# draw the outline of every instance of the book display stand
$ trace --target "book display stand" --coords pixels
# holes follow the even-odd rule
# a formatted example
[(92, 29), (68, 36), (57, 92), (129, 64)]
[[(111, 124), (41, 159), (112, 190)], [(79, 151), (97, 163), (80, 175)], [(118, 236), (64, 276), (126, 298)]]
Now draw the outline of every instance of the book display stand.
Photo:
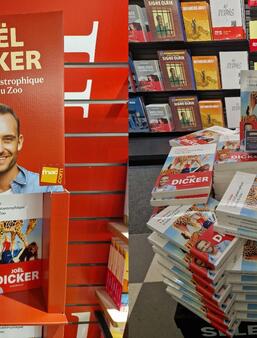
[(28, 325), (35, 326), (39, 325), (44, 327), (44, 338), (63, 338), (64, 326), (67, 322), (65, 311), (65, 305), (66, 289), (65, 285), (67, 260), (68, 240), (69, 195), (68, 191), (59, 193), (48, 193), (44, 195), (43, 212), (43, 226), (42, 237), (43, 235), (42, 256), (43, 260), (42, 267), (42, 273), (43, 279), (41, 288), (25, 291), (12, 293), (0, 296), (0, 307), (3, 309), (0, 321), (0, 326), (26, 326)]

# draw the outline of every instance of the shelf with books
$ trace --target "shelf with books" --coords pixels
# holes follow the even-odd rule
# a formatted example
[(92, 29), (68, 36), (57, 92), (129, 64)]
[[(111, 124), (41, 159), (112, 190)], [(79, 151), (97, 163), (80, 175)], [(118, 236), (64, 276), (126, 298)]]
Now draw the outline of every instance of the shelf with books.
[(127, 321), (128, 316), (128, 312), (119, 311), (111, 298), (108, 294), (104, 289), (100, 289), (96, 291), (97, 298), (98, 296), (99, 303), (104, 313), (113, 326), (117, 327), (118, 326), (125, 325)]
[(129, 45), (130, 51), (133, 57), (133, 60), (137, 60), (158, 59), (157, 50), (175, 50), (186, 49), (190, 50), (192, 55), (218, 55), (219, 51), (249, 51), (249, 41), (245, 39), (241, 40), (237, 40), (209, 41), (196, 41), (192, 42), (182, 41), (169, 41), (147, 42), (130, 42)]
[(220, 89), (218, 90), (192, 90), (170, 91), (150, 91), (131, 93), (130, 91), (129, 95), (131, 98), (137, 96), (143, 96), (145, 104), (156, 103), (167, 103), (170, 96), (180, 96), (197, 95), (199, 100), (200, 99), (218, 99), (228, 97), (236, 97), (240, 96), (240, 90), (238, 89)]

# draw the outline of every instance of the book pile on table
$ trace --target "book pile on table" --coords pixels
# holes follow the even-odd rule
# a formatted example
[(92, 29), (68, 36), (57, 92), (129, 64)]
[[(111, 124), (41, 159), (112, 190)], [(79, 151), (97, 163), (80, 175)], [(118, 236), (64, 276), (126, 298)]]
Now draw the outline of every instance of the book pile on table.
[(162, 269), (162, 274), (164, 278), (164, 282), (167, 286), (167, 292), (173, 296), (173, 298), (210, 323), (216, 328), (228, 336), (232, 336), (239, 324), (234, 308), (235, 298), (231, 291), (231, 286), (227, 283), (224, 275), (227, 264), (231, 264), (237, 259), (238, 251), (238, 245), (241, 240), (229, 235), (221, 235), (213, 230), (216, 220), (214, 209), (217, 205), (217, 201), (210, 198), (207, 204), (170, 206), (164, 209), (150, 219), (147, 224), (154, 232), (149, 238), (154, 250), (158, 255), (158, 259)]
[(180, 204), (205, 203), (208, 199), (212, 185), (212, 177), (213, 167), (216, 149), (216, 144), (206, 144), (204, 145), (184, 146), (172, 148), (168, 156), (152, 191), (152, 197), (151, 204), (154, 206), (162, 206)]
[(237, 313), (237, 318), (244, 321), (248, 320), (253, 321), (257, 321), (257, 242), (250, 240), (245, 240), (245, 242), (240, 246), (239, 251), (240, 254), (235, 262), (230, 264), (227, 268), (227, 282), (231, 284), (233, 293), (236, 297), (236, 301), (234, 307)]
[(217, 147), (216, 159), (215, 160), (214, 167), (213, 186), (215, 194), (215, 199), (221, 200), (221, 199), (228, 187), (235, 173), (238, 171), (249, 173), (256, 173), (257, 155), (255, 154), (247, 153), (240, 150), (240, 139), (239, 134), (234, 134), (228, 135), (222, 135), (219, 140)]
[(247, 239), (253, 240), (257, 240), (257, 231), (256, 233), (257, 225), (257, 175), (255, 174), (241, 172), (237, 172), (234, 176), (229, 186), (219, 204), (216, 210), (216, 214), (218, 219), (218, 225), (215, 225), (217, 231), (224, 233), (233, 235)]

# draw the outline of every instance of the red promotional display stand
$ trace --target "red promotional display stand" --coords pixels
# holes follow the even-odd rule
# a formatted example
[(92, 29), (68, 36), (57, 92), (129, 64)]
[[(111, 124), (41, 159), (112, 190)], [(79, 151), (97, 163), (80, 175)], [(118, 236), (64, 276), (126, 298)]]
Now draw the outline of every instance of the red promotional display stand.
[[(52, 12), (59, 11), (63, 12), (64, 35), (64, 82), (65, 92), (64, 103), (65, 111), (65, 186), (70, 192), (69, 236), (65, 239), (68, 250), (68, 261), (58, 261), (58, 254), (55, 258), (57, 278), (53, 285), (66, 289), (64, 302), (68, 325), (44, 325), (44, 337), (65, 338), (100, 338), (101, 331), (94, 312), (100, 308), (96, 294), (96, 290), (103, 288), (105, 284), (111, 234), (108, 230), (108, 222), (120, 219), (123, 215), (128, 150), (127, 71), (128, 46), (127, 39), (127, 20), (128, 2), (117, 0), (105, 2), (101, 0), (94, 1), (76, 0), (72, 2), (60, 0), (26, 1), (11, 0), (1, 5), (1, 15)], [(67, 270), (67, 279), (63, 278), (59, 282), (61, 266)], [(59, 232), (55, 240), (49, 244), (59, 245), (61, 233)], [(47, 313), (62, 313), (52, 307)], [(46, 307), (42, 311), (47, 314)], [(49, 290), (46, 285), (43, 290)], [(64, 206), (60, 209), (64, 212)]]
[(63, 337), (64, 324), (67, 323), (65, 312), (65, 303), (66, 291), (65, 284), (62, 282), (66, 280), (66, 269), (68, 245), (68, 228), (69, 206), (69, 192), (62, 192), (60, 193), (48, 193), (44, 195), (43, 218), (43, 245), (42, 249), (43, 265), (43, 282), (41, 288), (4, 295), (0, 296), (0, 307), (5, 310), (1, 312), (0, 325), (17, 326), (31, 325), (34, 326), (39, 325), (44, 327), (44, 338), (59, 338)]

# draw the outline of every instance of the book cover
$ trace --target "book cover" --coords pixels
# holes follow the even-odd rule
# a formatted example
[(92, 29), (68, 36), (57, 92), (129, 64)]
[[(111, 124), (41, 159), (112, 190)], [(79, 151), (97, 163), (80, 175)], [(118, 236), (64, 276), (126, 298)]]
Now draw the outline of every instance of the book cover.
[(146, 111), (151, 132), (169, 132), (173, 130), (174, 129), (170, 107), (168, 104), (151, 104), (146, 106)]
[(152, 31), (153, 41), (184, 41), (184, 31), (181, 14), (180, 2), (177, 0), (167, 0), (163, 1), (159, 0), (144, 0), (145, 7), (147, 12), (151, 33)]
[(257, 216), (257, 178), (255, 174), (244, 173), (238, 171), (234, 176), (230, 184), (218, 206), (216, 210), (217, 218), (221, 217), (222, 220), (220, 224), (223, 224), (224, 220), (221, 216), (227, 214), (239, 219), (243, 218), (251, 220), (255, 220)]
[(238, 128), (240, 127), (241, 111), (241, 101), (240, 97), (225, 97), (225, 107), (227, 120), (227, 124), (228, 128)]
[[(63, 184), (64, 172), (64, 108), (63, 104), (64, 96), (63, 75), (64, 67), (63, 48), (62, 12), (52, 12), (52, 13), (0, 16), (3, 37), (4, 41), (0, 46), (1, 59), (0, 68), (0, 125), (7, 127), (1, 130), (1, 138), (8, 138), (10, 144), (4, 149), (5, 158), (1, 158), (0, 172), (8, 174), (14, 180), (15, 188), (11, 186), (12, 192), (44, 192), (49, 188), (42, 186), (59, 185)], [(25, 185), (17, 184), (21, 179)], [(12, 150), (8, 148), (12, 145)]]
[(210, 11), (209, 4), (205, 1), (197, 2), (182, 2), (181, 4), (184, 23), (186, 33), (187, 41), (208, 41), (212, 40), (211, 24), (210, 15)]
[(246, 35), (244, 24), (244, 20), (243, 16), (245, 12), (244, 6), (244, 2), (241, 0), (210, 0), (210, 4), (212, 24), (213, 40), (221, 40), (244, 39)]
[(15, 338), (19, 337), (26, 338), (41, 338), (43, 333), (42, 326), (0, 326), (0, 337), (7, 338)]
[(207, 205), (202, 207), (194, 205), (192, 206), (180, 205), (182, 206), (170, 206), (162, 211), (157, 215), (149, 220), (147, 224), (151, 229), (159, 233), (164, 236), (175, 245), (180, 248), (189, 253), (192, 248), (200, 239), (203, 232), (208, 231), (206, 230), (215, 224), (216, 220), (214, 213), (209, 210)]
[(191, 90), (195, 89), (195, 83), (192, 62), (191, 58), (187, 50), (175, 50), (171, 51), (158, 51), (158, 53), (163, 80), (165, 90), (172, 90), (170, 91), (179, 90)]
[(220, 78), (218, 59), (217, 56), (193, 56), (192, 58), (195, 77), (196, 85), (197, 90), (217, 90), (221, 89)]
[(156, 181), (155, 186), (152, 192), (152, 197), (171, 197), (181, 195), (183, 196), (195, 194), (200, 194), (209, 192), (211, 186), (213, 165), (216, 148), (216, 144), (208, 144), (206, 145), (184, 146), (172, 148), (167, 158), (159, 176)]
[(129, 90), (127, 91), (135, 93), (137, 92), (138, 83), (138, 80), (136, 74), (136, 72), (132, 58), (129, 55), (129, 61), (128, 78)]
[(146, 9), (144, 6), (142, 9), (142, 11), (144, 22), (146, 29), (146, 37), (148, 42), (153, 41), (153, 36), (151, 31), (150, 30), (149, 22)]
[(242, 243), (239, 249), (239, 253), (238, 258), (235, 263), (228, 266), (227, 271), (233, 273), (248, 274), (246, 273), (253, 274), (257, 274), (257, 241), (247, 240), (243, 243)]
[(172, 146), (187, 146), (192, 145), (207, 144), (211, 144), (215, 143), (215, 145), (218, 141), (220, 136), (226, 134), (230, 135), (234, 133), (232, 130), (225, 128), (217, 126), (213, 126), (213, 127), (208, 128), (177, 138), (171, 139), (169, 142), (171, 147)]
[(129, 119), (129, 132), (148, 132), (149, 128), (147, 119), (143, 102), (141, 97), (137, 97), (133, 98), (130, 98), (128, 103)]
[(138, 90), (141, 91), (161, 91), (164, 89), (163, 86), (162, 79), (159, 66), (158, 60), (147, 60), (143, 61), (134, 61), (134, 64), (138, 81)]
[(249, 69), (248, 62), (248, 52), (246, 51), (234, 51), (232, 52), (221, 52), (219, 53), (220, 65), (222, 84), (222, 88), (225, 89), (240, 89), (240, 74), (241, 70), (247, 70)]
[[(256, 71), (251, 70), (247, 71), (241, 71), (241, 110), (240, 133), (240, 139), (242, 150), (252, 151), (256, 153), (257, 149), (257, 135), (254, 134), (257, 130), (257, 76)], [(250, 133), (250, 139), (248, 139), (248, 132), (253, 132), (252, 136)]]
[(219, 126), (224, 127), (224, 120), (223, 105), (221, 100), (207, 100), (203, 101), (199, 101), (199, 106), (202, 124), (203, 128), (208, 128), (214, 126)]
[(42, 232), (43, 200), (43, 194), (36, 193), (34, 194), (6, 194), (1, 196), (0, 215), (0, 287), (0, 293), (6, 293), (31, 289), (40, 287), (42, 278), (41, 274), (42, 254)]
[[(192, 255), (196, 257), (205, 263), (212, 269), (218, 269), (224, 262), (231, 253), (235, 249), (239, 242), (239, 240), (233, 236), (224, 234), (220, 234), (214, 230), (214, 225), (212, 224), (208, 229), (200, 234), (198, 240), (193, 245), (190, 251)], [(203, 219), (202, 221), (204, 226), (205, 219)]]
[(248, 6), (251, 7), (256, 7), (257, 5), (257, 0), (248, 0)]
[(129, 5), (128, 26), (128, 38), (130, 42), (143, 42), (147, 41), (146, 36), (147, 35), (145, 26), (144, 19), (141, 6), (135, 5)]
[(250, 48), (250, 52), (252, 53), (257, 51), (257, 20), (253, 20), (251, 19), (249, 23), (249, 37), (250, 41), (249, 42)]
[(199, 109), (199, 105), (198, 100), (196, 96), (191, 96), (189, 97), (169, 97), (169, 101), (171, 108), (175, 126), (175, 131), (183, 131), (198, 130), (202, 128)]

